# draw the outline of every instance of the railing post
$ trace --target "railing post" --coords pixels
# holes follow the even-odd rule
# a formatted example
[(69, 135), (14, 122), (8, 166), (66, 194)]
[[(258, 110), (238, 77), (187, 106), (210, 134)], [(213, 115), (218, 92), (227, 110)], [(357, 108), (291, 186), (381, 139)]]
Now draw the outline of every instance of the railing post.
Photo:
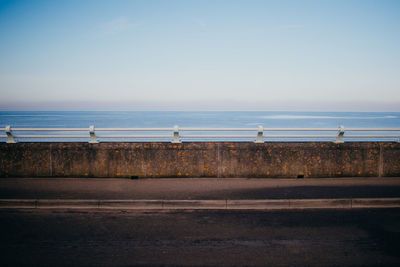
[(257, 136), (255, 142), (256, 143), (264, 143), (263, 138), (263, 126), (259, 125), (258, 127), (258, 131)]
[(179, 128), (176, 124), (174, 127), (173, 137), (173, 141), (172, 139), (171, 143), (181, 143), (180, 137), (179, 134)]
[(335, 143), (344, 143), (343, 138), (345, 132), (344, 127), (345, 126), (340, 126), (338, 129), (338, 131), (336, 139), (334, 142)]
[(5, 131), (8, 139), (6, 143), (16, 143), (16, 142), (13, 135), (12, 136), (11, 127), (12, 126), (8, 125), (5, 127)]
[(94, 125), (90, 125), (89, 130), (90, 135), (90, 139), (89, 143), (99, 143), (99, 142), (96, 137), (95, 132), (95, 130)]

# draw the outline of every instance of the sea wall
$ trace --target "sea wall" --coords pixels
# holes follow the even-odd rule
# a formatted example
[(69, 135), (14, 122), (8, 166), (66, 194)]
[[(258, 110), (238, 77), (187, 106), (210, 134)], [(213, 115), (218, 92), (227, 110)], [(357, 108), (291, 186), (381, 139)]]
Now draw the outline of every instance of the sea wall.
[(340, 144), (329, 142), (271, 142), (258, 144), (250, 142), (184, 142), (180, 144), (175, 144), (164, 142), (149, 142), (131, 143), (111, 142), (95, 144), (62, 142), (46, 143), (18, 143), (14, 144), (0, 143), (0, 177), (129, 177), (134, 178), (157, 177), (297, 177), (379, 177), (400, 176), (400, 143), (394, 142), (347, 142)]

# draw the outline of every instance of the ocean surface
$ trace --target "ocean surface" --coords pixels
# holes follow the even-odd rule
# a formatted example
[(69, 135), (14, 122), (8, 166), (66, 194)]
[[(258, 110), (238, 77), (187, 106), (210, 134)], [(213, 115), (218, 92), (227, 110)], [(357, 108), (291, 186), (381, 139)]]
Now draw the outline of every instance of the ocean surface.
[[(337, 128), (342, 125), (346, 128), (400, 128), (400, 112), (306, 112), (262, 111), (0, 111), (0, 127), (10, 126), (16, 128), (20, 127), (45, 128), (49, 127), (56, 128), (88, 128), (90, 124), (98, 128), (133, 128), (172, 127), (176, 124), (180, 127), (214, 127), (257, 128), (259, 124), (266, 128)], [(336, 132), (273, 132), (270, 134), (336, 134)], [(203, 134), (255, 134), (255, 132), (224, 132), (220, 133), (209, 132)], [(400, 135), (400, 132), (384, 132), (364, 133), (357, 132), (353, 134), (381, 134)], [(141, 133), (115, 132), (111, 134), (145, 134)], [(159, 132), (146, 132), (146, 134), (172, 134)], [(39, 134), (55, 134), (57, 133), (43, 132)], [(200, 134), (195, 131), (186, 134)], [(72, 141), (85, 141), (77, 138)], [(136, 141), (132, 139), (127, 140), (119, 139), (125, 141)], [(33, 134), (24, 131), (23, 134)], [(51, 141), (46, 139), (40, 139), (44, 141)], [(116, 140), (103, 140), (107, 142)], [(0, 141), (6, 141), (2, 137)], [(18, 141), (29, 141), (22, 139)], [(63, 141), (61, 138), (56, 140)]]

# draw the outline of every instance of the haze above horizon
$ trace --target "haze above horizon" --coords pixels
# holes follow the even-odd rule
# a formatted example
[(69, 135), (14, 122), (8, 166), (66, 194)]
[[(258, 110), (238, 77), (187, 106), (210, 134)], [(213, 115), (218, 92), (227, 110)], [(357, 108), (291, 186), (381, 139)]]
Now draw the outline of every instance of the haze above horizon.
[(0, 110), (267, 110), (332, 111), (400, 111), (400, 1), (140, 1), (0, 1)]

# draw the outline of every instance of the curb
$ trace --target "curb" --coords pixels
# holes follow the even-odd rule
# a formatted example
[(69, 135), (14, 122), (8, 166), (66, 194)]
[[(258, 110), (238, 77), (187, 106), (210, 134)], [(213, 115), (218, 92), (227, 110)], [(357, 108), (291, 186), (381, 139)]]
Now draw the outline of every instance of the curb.
[(267, 199), (261, 200), (83, 200), (49, 199), (0, 199), (0, 209), (129, 209), (152, 210), (176, 210), (195, 209), (218, 210), (282, 210), (305, 209), (351, 209), (374, 208), (400, 208), (400, 198), (362, 198), (352, 199), (349, 198), (345, 199), (281, 199), (271, 200)]

